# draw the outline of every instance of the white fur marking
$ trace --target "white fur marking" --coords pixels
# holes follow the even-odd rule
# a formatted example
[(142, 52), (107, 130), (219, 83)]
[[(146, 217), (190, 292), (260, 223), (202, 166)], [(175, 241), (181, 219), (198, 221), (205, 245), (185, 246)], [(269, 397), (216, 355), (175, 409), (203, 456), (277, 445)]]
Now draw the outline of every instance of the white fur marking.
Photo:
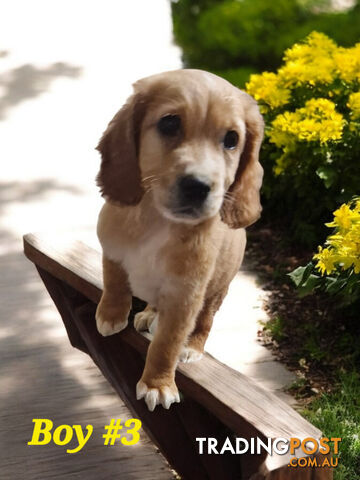
[(135, 328), (138, 332), (143, 331), (149, 331), (153, 334), (152, 328), (152, 324), (157, 321), (157, 316), (158, 316), (157, 312), (156, 312), (152, 310), (148, 310), (137, 313), (134, 318), (134, 326)]
[(102, 319), (100, 314), (99, 314), (97, 310), (96, 315), (96, 323), (98, 332), (103, 336), (109, 336), (111, 335), (119, 332), (126, 328), (128, 324), (128, 320), (117, 322), (119, 323), (112, 324)]
[(137, 400), (144, 398), (146, 404), (151, 412), (155, 409), (156, 405), (162, 405), (165, 409), (169, 409), (172, 403), (180, 403), (180, 398), (178, 390), (173, 394), (169, 388), (169, 387), (164, 386), (161, 390), (157, 388), (149, 388), (145, 383), (140, 380), (137, 384), (136, 389), (136, 396)]
[(128, 246), (124, 246), (119, 242), (109, 245), (103, 245), (104, 252), (108, 258), (121, 263), (128, 275), (130, 285), (133, 295), (143, 300), (152, 305), (156, 305), (159, 292), (161, 288), (169, 282), (168, 276), (165, 271), (161, 256), (159, 254), (169, 237), (169, 228), (167, 224), (161, 228), (157, 226), (144, 237), (140, 238), (134, 245)]
[(203, 353), (190, 347), (184, 347), (179, 357), (180, 362), (187, 363), (198, 361), (203, 357)]

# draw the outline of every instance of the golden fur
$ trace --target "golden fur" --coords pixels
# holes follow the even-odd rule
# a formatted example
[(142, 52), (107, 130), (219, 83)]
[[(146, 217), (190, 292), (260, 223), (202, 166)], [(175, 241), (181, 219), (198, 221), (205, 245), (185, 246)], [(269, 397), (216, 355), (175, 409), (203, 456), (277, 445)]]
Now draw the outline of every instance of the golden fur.
[[(255, 101), (246, 94), (219, 77), (199, 70), (177, 70), (142, 79), (134, 85), (134, 93), (110, 123), (98, 146), (103, 159), (97, 181), (106, 200), (99, 217), (98, 234), (103, 249), (104, 291), (96, 313), (98, 330), (105, 336), (126, 328), (132, 294), (148, 302), (148, 307), (135, 317), (135, 328), (152, 329), (155, 333), (148, 351), (144, 372), (137, 386), (137, 398), (144, 398), (151, 411), (160, 403), (166, 408), (179, 399), (174, 377), (177, 360), (190, 361), (200, 358), (216, 312), (224, 299), (230, 282), (241, 265), (246, 242), (245, 227), (257, 220), (261, 211), (259, 195), (263, 172), (257, 158), (263, 135), (263, 122)], [(207, 182), (210, 191), (202, 206), (190, 215), (178, 206), (177, 181), (185, 175)], [(182, 121), (177, 135), (165, 136), (159, 131), (158, 121), (166, 115), (177, 115)], [(235, 148), (226, 149), (222, 141), (227, 131), (237, 131), (239, 141)]]

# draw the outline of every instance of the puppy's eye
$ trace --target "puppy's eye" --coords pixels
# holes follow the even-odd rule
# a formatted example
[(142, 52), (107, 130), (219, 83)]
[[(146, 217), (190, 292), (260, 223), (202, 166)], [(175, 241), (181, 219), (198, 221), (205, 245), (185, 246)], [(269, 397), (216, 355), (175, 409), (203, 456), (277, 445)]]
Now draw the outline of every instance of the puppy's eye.
[(229, 130), (226, 134), (224, 138), (223, 143), (224, 148), (230, 150), (234, 149), (237, 145), (239, 140), (239, 137), (236, 131), (232, 130)]
[(181, 121), (180, 116), (176, 115), (172, 115), (170, 114), (165, 116), (160, 119), (157, 125), (158, 131), (163, 135), (171, 137), (175, 136), (179, 133), (181, 126)]

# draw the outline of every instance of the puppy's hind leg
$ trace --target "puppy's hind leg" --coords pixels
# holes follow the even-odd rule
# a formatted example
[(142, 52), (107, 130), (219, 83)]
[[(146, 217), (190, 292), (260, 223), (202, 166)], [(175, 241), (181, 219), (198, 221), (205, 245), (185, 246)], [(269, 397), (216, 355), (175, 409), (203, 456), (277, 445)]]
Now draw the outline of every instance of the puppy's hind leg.
[(148, 331), (152, 334), (154, 334), (157, 326), (158, 318), (158, 313), (156, 308), (147, 305), (145, 309), (141, 312), (137, 313), (134, 318), (134, 325), (135, 329), (139, 332), (144, 331)]
[(132, 295), (129, 284), (127, 274), (119, 263), (113, 262), (103, 255), (103, 276), (104, 284), (102, 296), (96, 311), (96, 323), (99, 333), (105, 336), (111, 335), (121, 331), (128, 325), (128, 317), (132, 303)]

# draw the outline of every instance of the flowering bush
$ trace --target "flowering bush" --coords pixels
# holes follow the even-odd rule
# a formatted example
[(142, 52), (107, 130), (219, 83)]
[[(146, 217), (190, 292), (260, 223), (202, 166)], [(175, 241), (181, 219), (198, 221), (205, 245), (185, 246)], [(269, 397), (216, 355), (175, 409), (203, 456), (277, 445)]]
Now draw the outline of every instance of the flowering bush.
[(283, 64), (276, 73), (268, 72), (252, 75), (246, 86), (247, 91), (258, 101), (266, 123), (266, 136), (262, 152), (262, 162), (265, 168), (264, 191), (266, 211), (273, 217), (287, 223), (291, 233), (304, 244), (313, 245), (319, 238), (319, 225), (323, 224), (328, 215), (338, 204), (349, 201), (360, 189), (360, 43), (350, 48), (339, 47), (323, 33), (313, 32), (302, 43), (298, 43), (285, 52)]
[(333, 213), (333, 221), (324, 225), (334, 229), (333, 233), (328, 236), (324, 246), (318, 246), (318, 253), (313, 256), (313, 262), (309, 263), (306, 267), (300, 267), (290, 274), (291, 277), (299, 289), (300, 293), (305, 294), (318, 289), (334, 294), (340, 294), (343, 298), (343, 303), (352, 303), (360, 299), (360, 199), (356, 199), (348, 204), (344, 204)]

